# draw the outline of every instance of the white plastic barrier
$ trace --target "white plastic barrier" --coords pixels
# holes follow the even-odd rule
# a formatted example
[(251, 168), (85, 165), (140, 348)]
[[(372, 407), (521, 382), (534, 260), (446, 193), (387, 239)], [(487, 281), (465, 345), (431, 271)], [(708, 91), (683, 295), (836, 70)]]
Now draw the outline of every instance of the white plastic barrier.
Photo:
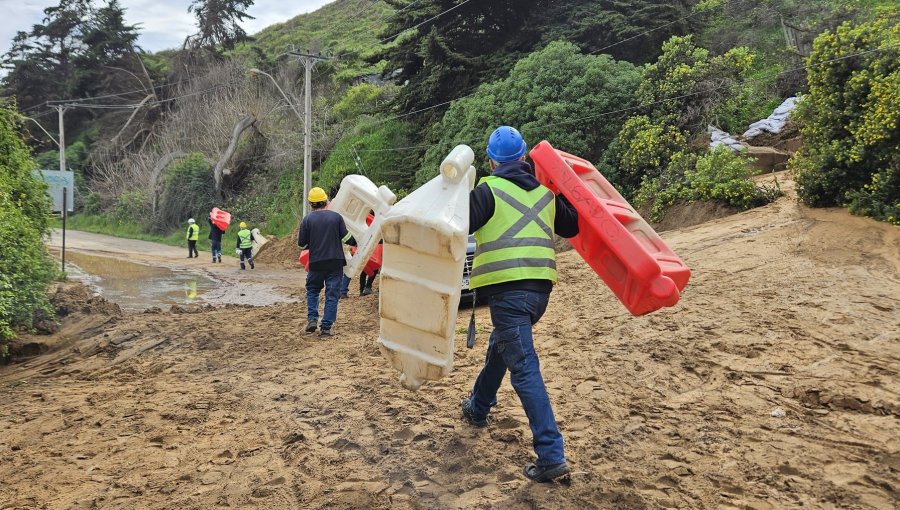
[(469, 146), (461, 145), (453, 149), (441, 165), (441, 174), (413, 192), (388, 210), (381, 219), (377, 214), (384, 243), (380, 290), (380, 335), (377, 342), (383, 355), (401, 372), (400, 383), (407, 388), (415, 391), (427, 380), (436, 380), (448, 374), (452, 368), (456, 322), (460, 297), (460, 281), (466, 256), (469, 219), (469, 193), (475, 184), (474, 154)]
[(268, 242), (268, 239), (261, 234), (258, 228), (251, 229), (252, 236), (253, 242), (252, 240), (251, 256), (255, 257), (262, 246)]
[[(384, 186), (378, 187), (367, 178), (361, 175), (348, 175), (342, 181), (339, 191), (329, 205), (329, 209), (338, 212), (343, 217), (348, 230), (354, 237), (357, 243), (357, 249), (356, 254), (349, 258), (347, 264), (344, 268), (344, 275), (354, 279), (363, 269), (381, 238), (382, 223), (385, 215), (396, 201), (396, 196), (390, 189)], [(374, 219), (370, 226), (365, 222), (370, 211), (374, 211)]]

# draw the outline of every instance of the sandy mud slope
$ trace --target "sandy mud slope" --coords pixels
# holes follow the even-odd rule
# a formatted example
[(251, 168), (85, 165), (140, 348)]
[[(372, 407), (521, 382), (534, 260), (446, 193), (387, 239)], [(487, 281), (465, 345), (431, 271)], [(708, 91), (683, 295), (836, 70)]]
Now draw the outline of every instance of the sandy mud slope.
[[(475, 350), (467, 351), (460, 333), (454, 373), (413, 393), (403, 390), (375, 347), (377, 303), (374, 296), (342, 301), (337, 336), (327, 342), (300, 333), (306, 319), (303, 303), (128, 315), (82, 335), (62, 349), (0, 370), (0, 508), (227, 508), (547, 508), (685, 508), (748, 509), (813, 508), (890, 509), (900, 503), (900, 229), (833, 210), (810, 212), (788, 197), (764, 208), (664, 234), (695, 271), (691, 284), (678, 307), (639, 318), (630, 317), (573, 251), (560, 255), (561, 281), (537, 330), (537, 344), (574, 473), (567, 482), (539, 486), (522, 479), (521, 466), (532, 459), (527, 421), (507, 381), (490, 427), (473, 430), (460, 421), (459, 405), (481, 366), (487, 334), (481, 333)], [(488, 330), (487, 309), (478, 309), (479, 327)]]

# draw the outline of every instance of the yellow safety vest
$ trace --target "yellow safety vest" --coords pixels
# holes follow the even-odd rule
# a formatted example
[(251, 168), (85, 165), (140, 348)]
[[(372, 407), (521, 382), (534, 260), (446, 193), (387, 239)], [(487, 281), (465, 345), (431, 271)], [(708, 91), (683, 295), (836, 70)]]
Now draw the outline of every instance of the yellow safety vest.
[(195, 241), (199, 239), (199, 230), (200, 230), (199, 226), (195, 224), (188, 225), (187, 239)]
[(471, 289), (511, 281), (530, 279), (544, 279), (556, 282), (557, 276), (553, 238), (553, 226), (555, 218), (555, 195), (542, 185), (528, 192), (508, 180), (490, 175), (481, 181), (489, 186), (494, 197), (495, 209), (492, 218), (474, 233), (477, 244), (470, 283)]
[(239, 241), (240, 241), (239, 248), (252, 248), (251, 231), (246, 229), (243, 229), (238, 232)]

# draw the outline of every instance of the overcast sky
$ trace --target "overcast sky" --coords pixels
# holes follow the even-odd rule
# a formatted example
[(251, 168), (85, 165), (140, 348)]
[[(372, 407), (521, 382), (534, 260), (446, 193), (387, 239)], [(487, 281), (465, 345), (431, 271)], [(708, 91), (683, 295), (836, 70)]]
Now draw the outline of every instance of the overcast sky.
[[(137, 43), (146, 50), (153, 51), (177, 47), (183, 43), (185, 37), (196, 30), (193, 15), (186, 11), (192, 0), (120, 0), (120, 5), (126, 8), (126, 21), (130, 24), (139, 24), (140, 36)], [(11, 42), (17, 31), (30, 31), (33, 25), (42, 21), (44, 8), (60, 4), (58, 0), (0, 0), (0, 54), (5, 54), (9, 49)], [(256, 33), (266, 26), (289, 19), (299, 14), (313, 11), (333, 0), (255, 0), (254, 5), (248, 9), (248, 13), (256, 19), (247, 21), (243, 24), (245, 31), (250, 34)], [(104, 4), (105, 0), (95, 0), (95, 5)]]

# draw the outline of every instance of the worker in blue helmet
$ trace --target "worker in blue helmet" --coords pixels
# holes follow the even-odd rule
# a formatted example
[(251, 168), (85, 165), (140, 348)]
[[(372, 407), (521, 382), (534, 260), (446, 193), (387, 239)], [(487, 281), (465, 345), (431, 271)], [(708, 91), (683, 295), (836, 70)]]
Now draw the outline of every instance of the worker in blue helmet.
[(481, 181), (470, 194), (470, 232), (477, 238), (470, 283), (479, 298), (489, 302), (494, 329), (490, 336), (485, 364), (476, 380), (470, 395), (462, 401), (462, 416), (471, 425), (481, 427), (487, 425), (489, 412), (496, 403), (497, 392), (507, 371), (528, 418), (537, 459), (524, 467), (524, 475), (533, 481), (548, 482), (569, 472), (563, 449), (563, 438), (557, 426), (547, 391), (540, 370), (538, 357), (534, 347), (532, 326), (540, 319), (547, 307), (551, 290), (557, 278), (553, 234), (570, 237), (578, 234), (578, 216), (574, 208), (562, 195), (557, 196), (538, 182), (530, 164), (525, 161), (527, 146), (521, 134), (511, 126), (500, 126), (490, 135), (487, 148), (492, 174)]

